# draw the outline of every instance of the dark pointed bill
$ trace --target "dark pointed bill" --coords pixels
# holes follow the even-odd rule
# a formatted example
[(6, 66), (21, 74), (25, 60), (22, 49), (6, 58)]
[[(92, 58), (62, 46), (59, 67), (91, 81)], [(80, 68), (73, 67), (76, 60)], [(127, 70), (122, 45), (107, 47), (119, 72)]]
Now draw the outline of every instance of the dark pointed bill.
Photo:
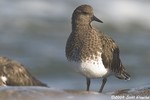
[(104, 22), (102, 21), (96, 17), (94, 15), (93, 17), (93, 21), (96, 21), (102, 23)]

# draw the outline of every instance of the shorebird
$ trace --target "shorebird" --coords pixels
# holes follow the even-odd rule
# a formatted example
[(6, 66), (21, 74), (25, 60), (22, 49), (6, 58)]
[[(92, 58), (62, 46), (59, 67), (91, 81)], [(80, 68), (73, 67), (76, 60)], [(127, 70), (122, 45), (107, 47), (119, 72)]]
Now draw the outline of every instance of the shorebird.
[(102, 32), (98, 32), (91, 24), (92, 21), (96, 21), (102, 23), (103, 23), (101, 20), (94, 16), (93, 12), (93, 8), (89, 5), (81, 5), (75, 9), (72, 15), (72, 31), (67, 41), (66, 46), (66, 51), (65, 49), (67, 59), (73, 64), (75, 69), (80, 73), (86, 77), (87, 85), (87, 89), (85, 90), (89, 91), (90, 85), (90, 79), (95, 78), (103, 78), (102, 84), (100, 90), (99, 88), (99, 92), (102, 92), (108, 76), (113, 75), (120, 79), (127, 80), (131, 79), (130, 78), (130, 76), (126, 71), (119, 57), (119, 49), (117, 45), (113, 39)]
[(21, 64), (16, 61), (9, 59), (5, 57), (0, 57), (0, 86), (42, 86), (47, 87), (47, 85), (41, 82), (31, 75), (27, 69)]

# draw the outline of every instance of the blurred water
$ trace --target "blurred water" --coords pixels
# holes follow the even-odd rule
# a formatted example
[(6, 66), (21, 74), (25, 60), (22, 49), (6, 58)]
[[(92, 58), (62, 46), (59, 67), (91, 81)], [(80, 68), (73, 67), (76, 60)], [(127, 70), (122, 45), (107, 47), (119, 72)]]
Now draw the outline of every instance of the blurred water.
[[(150, 64), (150, 33), (148, 19), (146, 15), (141, 12), (141, 20), (139, 17), (140, 12), (142, 7), (149, 7), (147, 6), (150, 2), (144, 3), (146, 2), (137, 1), (133, 0), (129, 1), (123, 0), (118, 4), (117, 0), (114, 0), (114, 2), (110, 2), (107, 0), (97, 0), (98, 3), (90, 1), (83, 1), (79, 0), (74, 2), (67, 0), (57, 0), (59, 1), (52, 0), (48, 1), (42, 0), (33, 1), (35, 0), (28, 1), (24, 0), (16, 0), (13, 2), (10, 0), (0, 0), (1, 4), (0, 8), (0, 21), (1, 19), (0, 28), (0, 55), (5, 56), (18, 61), (24, 64), (31, 73), (39, 79), (48, 84), (49, 86), (64, 89), (85, 89), (85, 78), (72, 70), (70, 66), (65, 57), (65, 44), (68, 37), (71, 31), (71, 22), (70, 18), (74, 8), (81, 4), (86, 3), (93, 5), (95, 9), (96, 15), (101, 16), (105, 24), (93, 23), (97, 28), (107, 33), (116, 41), (120, 48), (121, 53), (120, 55), (123, 63), (126, 68), (131, 75), (131, 81), (122, 81), (112, 77), (109, 78), (104, 91), (111, 91), (113, 90), (140, 86), (150, 84), (149, 72), (150, 70), (149, 66)], [(117, 8), (111, 9), (116, 5), (120, 5), (120, 4), (124, 5), (127, 4), (134, 5), (134, 8), (131, 8), (134, 13), (135, 8), (141, 9), (139, 10), (136, 9), (136, 13), (132, 15), (133, 14), (128, 13), (122, 9), (123, 12), (117, 11)], [(99, 87), (101, 83), (101, 79), (92, 80), (91, 88), (98, 91), (97, 87)], [(102, 4), (108, 7), (108, 10), (103, 8)], [(116, 11), (114, 15), (109, 9)], [(118, 16), (116, 20), (115, 15)], [(117, 6), (119, 10), (120, 6)], [(147, 21), (141, 21), (147, 19)], [(99, 14), (98, 12), (103, 12)], [(123, 13), (123, 17), (121, 16)], [(122, 20), (118, 20), (122, 18)]]

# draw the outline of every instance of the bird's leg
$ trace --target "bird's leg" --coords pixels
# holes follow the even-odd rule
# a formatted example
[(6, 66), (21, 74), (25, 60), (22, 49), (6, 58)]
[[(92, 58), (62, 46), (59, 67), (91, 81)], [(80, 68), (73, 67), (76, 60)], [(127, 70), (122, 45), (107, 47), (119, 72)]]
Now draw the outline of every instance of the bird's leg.
[(100, 93), (101, 93), (104, 87), (106, 82), (107, 82), (107, 78), (103, 78), (102, 84), (100, 89), (99, 92)]
[(89, 91), (90, 85), (90, 79), (88, 78), (86, 78), (87, 85), (87, 89), (85, 90)]

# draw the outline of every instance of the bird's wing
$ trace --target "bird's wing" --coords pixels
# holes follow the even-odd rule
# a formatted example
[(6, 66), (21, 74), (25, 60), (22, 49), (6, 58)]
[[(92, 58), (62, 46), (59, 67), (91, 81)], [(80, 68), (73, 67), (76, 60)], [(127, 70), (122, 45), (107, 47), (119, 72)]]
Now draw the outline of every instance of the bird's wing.
[(114, 40), (111, 38), (105, 35), (101, 36), (100, 35), (102, 46), (102, 56), (101, 54), (103, 62), (103, 63), (105, 67), (110, 69), (111, 71), (116, 72), (123, 67), (121, 63), (121, 61), (119, 57), (119, 49)]
[(116, 77), (120, 79), (130, 80), (128, 79), (130, 79), (130, 75), (128, 74), (123, 66), (121, 61), (119, 57), (119, 49), (114, 40), (111, 38), (105, 35), (101, 36), (100, 35), (102, 46), (102, 59), (104, 66), (113, 72), (114, 72)]

